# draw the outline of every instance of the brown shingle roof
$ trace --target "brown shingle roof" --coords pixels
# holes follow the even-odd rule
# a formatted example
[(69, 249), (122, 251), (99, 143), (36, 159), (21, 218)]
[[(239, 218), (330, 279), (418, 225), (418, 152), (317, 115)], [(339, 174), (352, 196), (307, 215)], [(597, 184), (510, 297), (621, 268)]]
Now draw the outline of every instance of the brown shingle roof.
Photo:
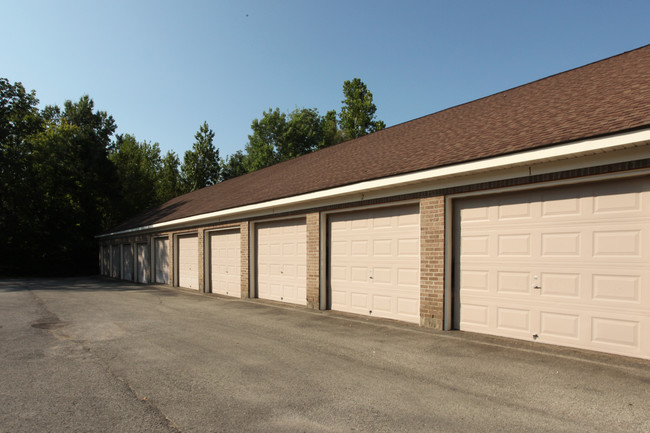
[(111, 232), (267, 201), (393, 175), (433, 168), (633, 129), (650, 125), (650, 45), (487, 97), (388, 128), (384, 130), (177, 197), (114, 228)]

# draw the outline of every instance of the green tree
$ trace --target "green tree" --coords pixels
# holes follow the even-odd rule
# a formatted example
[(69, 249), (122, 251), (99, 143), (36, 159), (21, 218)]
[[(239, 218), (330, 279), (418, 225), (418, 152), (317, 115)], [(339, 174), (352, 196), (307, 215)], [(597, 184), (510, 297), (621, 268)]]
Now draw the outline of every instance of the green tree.
[(160, 204), (157, 190), (159, 186), (159, 176), (162, 170), (162, 162), (159, 145), (144, 141), (139, 143), (133, 135), (117, 135), (112, 151), (109, 156), (116, 168), (119, 181), (120, 195), (119, 203), (122, 220), (127, 218)]
[(234, 153), (221, 160), (221, 181), (229, 180), (229, 179), (240, 176), (247, 173), (247, 163), (246, 156), (240, 149)]
[(247, 168), (248, 172), (253, 171), (269, 166), (281, 161), (278, 155), (277, 149), (281, 146), (286, 129), (286, 115), (277, 108), (275, 110), (271, 109), (267, 112), (263, 112), (262, 119), (254, 119), (251, 125), (252, 134), (248, 136), (249, 141), (245, 148), (246, 152)]
[(0, 201), (0, 273), (22, 273), (91, 272), (96, 270), (96, 244), (93, 236), (111, 225), (116, 196), (114, 187), (117, 183), (113, 164), (107, 158), (107, 152), (115, 126), (113, 119), (104, 112), (94, 110), (93, 101), (85, 95), (78, 102), (66, 101), (63, 109), (53, 106), (38, 112), (35, 92), (26, 93), (19, 83), (12, 85), (6, 80), (0, 80), (0, 105), (2, 112), (0, 123), (0, 181), (3, 189)]
[(322, 132), (322, 140), (319, 144), (318, 149), (344, 142), (343, 131), (338, 128), (337, 115), (335, 110), (329, 110), (321, 119), (321, 123), (320, 127)]
[(192, 150), (186, 151), (181, 168), (181, 176), (184, 186), (185, 192), (193, 191), (217, 183), (219, 179), (220, 166), (219, 165), (219, 151), (215, 147), (213, 141), (214, 137), (214, 133), (209, 127), (206, 121), (195, 135), (195, 142)]
[(27, 92), (19, 81), (13, 84), (1, 77), (0, 82), (0, 274), (20, 272), (25, 266), (25, 260), (35, 255), (35, 237), (32, 223), (39, 211), (39, 203), (36, 199), (40, 188), (35, 179), (37, 173), (34, 166), (34, 152), (31, 137), (44, 130), (45, 125), (37, 107), (38, 101), (34, 91)]
[(158, 203), (163, 203), (183, 193), (179, 170), (179, 157), (172, 151), (168, 151), (162, 159), (160, 170), (158, 175), (157, 198)]
[(249, 141), (246, 147), (246, 166), (249, 171), (253, 171), (309, 153), (323, 146), (324, 136), (322, 127), (326, 124), (315, 109), (305, 108), (297, 109), (287, 115), (279, 110), (279, 107), (263, 113), (262, 118), (253, 120), (251, 127), (253, 132), (249, 137)]
[(346, 140), (357, 138), (385, 128), (385, 123), (380, 120), (375, 120), (376, 105), (373, 102), (373, 96), (364, 83), (358, 78), (354, 78), (352, 81), (346, 80), (343, 85), (343, 91), (345, 98), (342, 102), (343, 106), (339, 115), (339, 124), (344, 136)]

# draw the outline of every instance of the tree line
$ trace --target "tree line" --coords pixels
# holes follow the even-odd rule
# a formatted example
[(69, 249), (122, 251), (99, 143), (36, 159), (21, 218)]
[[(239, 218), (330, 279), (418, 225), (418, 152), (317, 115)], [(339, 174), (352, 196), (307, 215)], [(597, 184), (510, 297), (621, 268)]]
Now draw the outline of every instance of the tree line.
[(358, 78), (344, 82), (342, 106), (339, 112), (331, 110), (322, 115), (315, 108), (302, 108), (286, 113), (277, 108), (265, 111), (260, 118), (253, 120), (245, 148), (222, 158), (214, 142), (214, 133), (205, 121), (196, 132), (192, 149), (185, 152), (182, 161), (173, 150), (162, 155), (159, 144), (137, 140), (133, 134), (115, 134), (117, 126), (111, 115), (95, 109), (93, 100), (87, 94), (75, 102), (68, 100), (61, 107), (54, 105), (39, 109), (35, 90), (27, 91), (20, 82), (12, 83), (0, 77), (0, 275), (23, 274), (62, 274), (95, 272), (97, 267), (96, 235), (124, 220), (182, 194), (220, 182), (384, 128), (384, 122), (376, 119), (376, 107), (368, 87)]

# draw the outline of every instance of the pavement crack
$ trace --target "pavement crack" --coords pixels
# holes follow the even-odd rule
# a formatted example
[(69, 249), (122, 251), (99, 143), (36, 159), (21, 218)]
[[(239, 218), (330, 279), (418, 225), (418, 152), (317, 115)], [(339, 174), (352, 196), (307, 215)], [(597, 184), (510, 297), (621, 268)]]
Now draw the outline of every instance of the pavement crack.
[(118, 374), (105, 362), (98, 355), (93, 352), (92, 348), (77, 342), (84, 351), (90, 354), (103, 369), (106, 373), (112, 377), (124, 387), (131, 396), (137, 400), (139, 404), (145, 405), (148, 409), (152, 411), (160, 418), (164, 419), (170, 430), (178, 433), (182, 433), (181, 428), (156, 405), (151, 402), (146, 396), (139, 396), (138, 393), (128, 380)]

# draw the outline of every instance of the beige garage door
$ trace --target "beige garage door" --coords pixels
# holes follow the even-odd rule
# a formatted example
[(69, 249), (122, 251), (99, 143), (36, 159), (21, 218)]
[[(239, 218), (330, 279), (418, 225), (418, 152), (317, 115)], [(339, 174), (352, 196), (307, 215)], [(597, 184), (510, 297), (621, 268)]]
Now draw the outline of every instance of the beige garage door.
[(238, 231), (223, 231), (215, 232), (210, 235), (210, 270), (211, 292), (230, 296), (241, 297), (241, 241), (240, 232)]
[(419, 287), (419, 241), (420, 233), (418, 205), (390, 208), (382, 208), (366, 211), (330, 215), (329, 221), (330, 245), (330, 270), (329, 277), (331, 300), (331, 308), (335, 310), (394, 319), (415, 323), (419, 323), (420, 292)]
[(119, 245), (111, 245), (111, 265), (110, 263), (111, 272), (110, 276), (114, 278), (121, 278), (120, 270), (121, 272), (121, 258), (120, 249), (121, 249)]
[(102, 275), (109, 276), (110, 274), (110, 246), (103, 246), (102, 249)]
[(302, 305), (306, 305), (306, 228), (304, 219), (262, 223), (256, 225), (257, 250), (257, 289), (259, 298), (273, 300)]
[(455, 203), (455, 275), (455, 324), (459, 329), (646, 358), (650, 358), (650, 180), (646, 177), (642, 179), (584, 184), (577, 186), (461, 200)]
[(148, 244), (137, 244), (137, 248), (136, 255), (137, 253), (136, 268), (136, 281), (139, 283), (145, 283), (145, 284), (149, 282), (149, 249)]
[(131, 281), (133, 278), (133, 258), (132, 249), (130, 244), (122, 244), (122, 279)]
[(158, 238), (154, 239), (154, 280), (156, 283), (169, 284), (169, 240), (166, 238)]
[(190, 235), (186, 236), (178, 236), (178, 252), (177, 256), (178, 270), (178, 285), (181, 287), (198, 290), (198, 237), (195, 235)]

